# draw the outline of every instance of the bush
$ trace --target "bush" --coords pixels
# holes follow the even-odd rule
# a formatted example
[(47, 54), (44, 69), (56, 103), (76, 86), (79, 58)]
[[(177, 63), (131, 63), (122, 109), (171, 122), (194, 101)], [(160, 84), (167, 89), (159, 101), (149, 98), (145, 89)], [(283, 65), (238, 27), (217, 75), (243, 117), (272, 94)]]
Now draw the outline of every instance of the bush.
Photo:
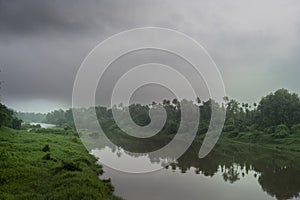
[(62, 165), (60, 167), (56, 167), (55, 170), (56, 173), (58, 173), (58, 172), (63, 170), (70, 171), (82, 171), (82, 169), (80, 168), (78, 163), (70, 162), (66, 161), (62, 161)]
[(71, 162), (67, 162), (63, 161), (62, 168), (62, 169), (70, 171), (82, 171), (82, 169), (80, 168), (78, 163)]
[(72, 142), (76, 143), (80, 143), (80, 139), (78, 139), (78, 138), (74, 136), (72, 139)]
[(297, 125), (293, 125), (291, 129), (291, 133), (294, 134), (300, 134), (300, 124), (295, 124)]
[(72, 130), (72, 127), (70, 125), (66, 124), (64, 124), (63, 128), (65, 131), (70, 130)]
[(290, 132), (287, 126), (283, 124), (276, 126), (275, 131), (276, 132), (272, 135), (276, 138), (284, 138), (288, 136)]
[(288, 132), (283, 130), (278, 132), (277, 132), (272, 135), (276, 138), (284, 138), (288, 136)]
[(22, 124), (21, 127), (22, 130), (29, 130), (40, 129), (41, 127), (41, 125), (39, 124), (33, 125), (35, 124), (24, 123), (26, 124)]
[(198, 128), (198, 134), (203, 134), (207, 133), (209, 124), (208, 123), (204, 121), (200, 121)]
[(13, 118), (12, 121), (12, 125), (10, 126), (14, 129), (20, 130), (21, 128), (22, 120), (17, 118)]
[(65, 135), (74, 134), (74, 131), (71, 129), (66, 131), (66, 130), (58, 128), (39, 128), (37, 129), (33, 129), (29, 132), (32, 132), (46, 134), (50, 134)]
[(49, 145), (45, 145), (42, 149), (43, 152), (47, 152), (51, 150), (50, 149)]
[(258, 130), (259, 128), (257, 124), (253, 124), (247, 127), (248, 131), (252, 131), (250, 132)]
[(41, 158), (44, 160), (51, 160), (51, 157), (50, 153), (48, 153)]
[(270, 126), (272, 127), (268, 127), (264, 129), (264, 132), (268, 134), (272, 134), (275, 133), (275, 126)]
[(281, 124), (275, 127), (275, 134), (277, 132), (284, 131), (289, 132), (289, 128), (284, 124)]
[(228, 136), (229, 138), (233, 138), (238, 136), (239, 132), (236, 128), (235, 130), (228, 134)]
[(251, 142), (257, 142), (259, 139), (260, 141), (260, 139), (263, 134), (263, 132), (256, 130), (255, 129), (249, 137), (249, 140), (250, 138)]
[(224, 132), (227, 132), (234, 131), (235, 127), (234, 125), (225, 125), (223, 129)]
[(176, 134), (178, 130), (178, 123), (175, 122), (171, 120), (167, 121), (165, 126), (164, 129), (165, 127), (164, 131), (168, 134)]

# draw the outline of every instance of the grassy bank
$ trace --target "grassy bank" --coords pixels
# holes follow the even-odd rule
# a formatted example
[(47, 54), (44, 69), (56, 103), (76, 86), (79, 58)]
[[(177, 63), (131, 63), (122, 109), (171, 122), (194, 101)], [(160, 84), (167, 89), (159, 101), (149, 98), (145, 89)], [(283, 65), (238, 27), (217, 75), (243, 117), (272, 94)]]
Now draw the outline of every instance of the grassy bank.
[(118, 199), (112, 195), (113, 188), (108, 181), (100, 181), (97, 175), (103, 172), (101, 167), (95, 164), (96, 159), (89, 154), (79, 139), (71, 134), (66, 135), (47, 133), (36, 133), (24, 131), (19, 131), (2, 127), (0, 130), (0, 199)]
[(295, 152), (300, 152), (300, 134), (289, 134), (283, 138), (278, 138), (273, 136), (275, 135), (271, 134), (268, 134), (264, 132), (258, 131), (253, 131), (251, 132), (241, 132), (233, 135), (232, 133), (222, 133), (222, 136), (220, 140), (222, 142), (230, 142), (228, 141), (244, 144), (249, 144), (262, 146), (266, 148), (283, 150)]

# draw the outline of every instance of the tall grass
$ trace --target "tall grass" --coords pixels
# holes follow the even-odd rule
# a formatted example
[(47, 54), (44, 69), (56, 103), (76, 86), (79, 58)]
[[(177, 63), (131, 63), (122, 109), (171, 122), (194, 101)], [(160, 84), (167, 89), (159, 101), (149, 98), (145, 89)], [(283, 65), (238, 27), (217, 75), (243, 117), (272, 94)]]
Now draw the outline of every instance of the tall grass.
[(112, 195), (113, 189), (110, 183), (104, 182), (98, 179), (98, 174), (102, 172), (102, 167), (95, 164), (96, 159), (88, 153), (78, 138), (71, 134), (52, 134), (46, 131), (48, 133), (39, 133), (23, 131), (18, 131), (3, 127), (0, 130), (0, 199), (76, 199), (118, 199)]

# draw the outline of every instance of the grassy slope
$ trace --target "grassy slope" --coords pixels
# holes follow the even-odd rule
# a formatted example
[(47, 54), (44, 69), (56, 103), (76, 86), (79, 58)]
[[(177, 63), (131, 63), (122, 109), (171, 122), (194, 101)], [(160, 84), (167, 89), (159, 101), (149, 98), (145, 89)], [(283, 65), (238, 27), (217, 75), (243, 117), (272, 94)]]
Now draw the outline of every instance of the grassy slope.
[[(74, 136), (52, 134), (32, 133), (25, 131), (18, 131), (6, 128), (0, 128), (0, 199), (118, 199), (112, 195), (112, 186), (108, 183), (99, 180), (97, 174), (101, 172), (101, 167), (95, 164), (96, 159), (89, 154), (82, 144), (79, 139)], [(49, 145), (50, 150), (46, 152), (42, 151), (44, 145)]]
[[(280, 149), (289, 151), (300, 152), (300, 135), (298, 134), (289, 134), (287, 137), (283, 138), (275, 138), (270, 134), (263, 133), (257, 132), (256, 133), (250, 132), (240, 132), (236, 137), (230, 138), (229, 136), (229, 140), (232, 140), (241, 143), (255, 144), (274, 149)], [(222, 138), (226, 140), (228, 134), (224, 133)]]

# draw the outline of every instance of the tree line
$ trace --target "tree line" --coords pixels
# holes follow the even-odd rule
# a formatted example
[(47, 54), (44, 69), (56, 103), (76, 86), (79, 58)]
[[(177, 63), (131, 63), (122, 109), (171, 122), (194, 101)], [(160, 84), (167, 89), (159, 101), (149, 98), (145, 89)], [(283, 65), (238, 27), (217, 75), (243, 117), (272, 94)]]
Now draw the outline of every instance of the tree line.
[(11, 109), (7, 108), (4, 104), (0, 103), (0, 127), (4, 126), (9, 127), (15, 129), (20, 129), (21, 127), (22, 120), (16, 117), (16, 113)]
[[(110, 108), (98, 106), (94, 108), (81, 108), (82, 115), (85, 119), (82, 121), (89, 122), (89, 115), (85, 114), (89, 112), (89, 109), (95, 109), (100, 125), (112, 131), (118, 129), (117, 125), (113, 119), (112, 109), (116, 109), (120, 112), (128, 110), (134, 122), (141, 126), (147, 125), (150, 122), (149, 111), (153, 106), (160, 105), (164, 107), (167, 113), (167, 120), (162, 130), (164, 132), (168, 134), (176, 133), (181, 119), (181, 110), (180, 105), (184, 104), (198, 107), (200, 111), (201, 119), (199, 123), (198, 134), (203, 134), (207, 132), (211, 116), (211, 110), (213, 109), (222, 111), (226, 110), (226, 117), (223, 132), (230, 132), (233, 136), (241, 132), (246, 131), (259, 130), (269, 134), (274, 134), (275, 137), (285, 137), (289, 134), (295, 132), (300, 132), (300, 101), (299, 97), (296, 93), (292, 93), (285, 89), (280, 89), (272, 93), (271, 93), (262, 98), (259, 103), (254, 103), (251, 105), (248, 103), (241, 103), (235, 100), (224, 97), (225, 104), (220, 104), (212, 99), (204, 100), (198, 98), (194, 101), (185, 100), (180, 101), (176, 99), (170, 100), (164, 100), (159, 103), (153, 101), (150, 105), (134, 104), (127, 106), (120, 105)], [(46, 122), (54, 124), (61, 127), (66, 125), (74, 127), (72, 109), (67, 110), (58, 110), (51, 112), (46, 115)]]
[(45, 120), (46, 114), (42, 113), (26, 112), (17, 112), (16, 115), (19, 119), (21, 119), (25, 122), (32, 122), (41, 123), (45, 122)]

